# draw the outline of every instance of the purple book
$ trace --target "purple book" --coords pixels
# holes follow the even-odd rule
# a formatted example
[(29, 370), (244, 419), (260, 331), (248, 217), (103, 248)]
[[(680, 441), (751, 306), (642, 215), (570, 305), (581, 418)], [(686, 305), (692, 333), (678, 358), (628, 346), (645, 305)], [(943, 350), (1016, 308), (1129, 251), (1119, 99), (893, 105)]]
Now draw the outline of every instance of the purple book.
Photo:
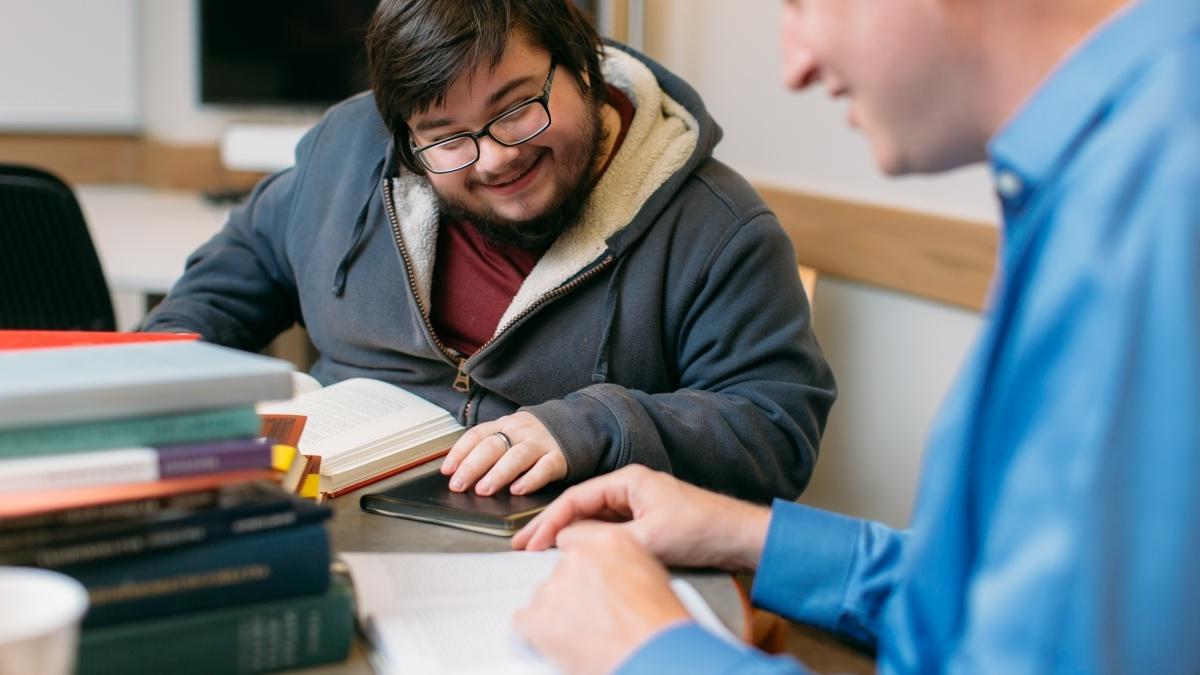
[(272, 444), (269, 439), (255, 438), (156, 447), (159, 477), (164, 479), (185, 476), (259, 468), (270, 468), (272, 458)]
[(95, 486), (128, 484), (215, 473), (270, 468), (272, 463), (272, 442), (264, 438), (251, 438), (153, 447), (129, 447), (47, 456), (0, 459), (0, 475), (5, 478), (0, 484), (0, 495), (36, 491), (48, 491)]

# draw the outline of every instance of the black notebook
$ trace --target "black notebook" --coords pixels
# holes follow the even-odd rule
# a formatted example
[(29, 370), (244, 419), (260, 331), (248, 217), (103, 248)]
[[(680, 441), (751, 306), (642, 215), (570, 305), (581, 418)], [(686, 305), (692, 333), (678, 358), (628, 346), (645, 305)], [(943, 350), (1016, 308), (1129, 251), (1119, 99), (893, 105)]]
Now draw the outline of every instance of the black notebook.
[(559, 495), (567, 486), (552, 484), (531, 495), (512, 495), (506, 489), (492, 496), (479, 496), (470, 490), (463, 493), (452, 492), (448, 487), (449, 477), (435, 472), (377, 493), (365, 495), (360, 499), (360, 507), (367, 512), (444, 525), (497, 536), (511, 536)]

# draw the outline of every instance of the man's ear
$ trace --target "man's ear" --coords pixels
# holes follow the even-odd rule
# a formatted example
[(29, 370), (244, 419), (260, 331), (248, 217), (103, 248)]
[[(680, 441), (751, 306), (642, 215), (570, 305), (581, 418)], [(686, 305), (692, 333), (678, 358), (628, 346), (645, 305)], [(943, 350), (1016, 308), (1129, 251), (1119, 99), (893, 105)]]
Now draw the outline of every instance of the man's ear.
[(590, 79), (585, 69), (577, 72), (568, 69), (572, 79), (575, 83), (577, 90), (585, 99), (591, 99), (591, 92)]

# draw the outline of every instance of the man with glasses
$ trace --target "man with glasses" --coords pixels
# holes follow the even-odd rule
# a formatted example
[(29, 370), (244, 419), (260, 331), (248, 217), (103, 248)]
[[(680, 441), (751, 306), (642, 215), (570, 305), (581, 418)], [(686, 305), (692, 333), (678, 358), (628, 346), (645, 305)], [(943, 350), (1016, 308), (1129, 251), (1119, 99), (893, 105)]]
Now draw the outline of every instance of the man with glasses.
[(771, 212), (743, 179), (711, 157), (721, 133), (693, 88), (651, 61), (618, 45), (602, 46), (587, 18), (567, 0), (384, 0), (373, 19), (366, 44), (374, 91), (336, 106), (298, 146), (296, 167), (266, 179), (218, 236), (193, 255), (185, 275), (146, 323), (151, 330), (192, 330), (221, 343), (254, 350), (300, 319), (321, 355), (311, 372), (324, 383), (361, 375), (391, 381), (441, 405), (471, 427), (441, 466), (455, 490), (532, 492), (554, 481), (571, 482), (638, 462), (693, 482), (758, 501), (798, 495), (808, 481), (834, 391), (833, 379), (814, 339), (790, 244)]

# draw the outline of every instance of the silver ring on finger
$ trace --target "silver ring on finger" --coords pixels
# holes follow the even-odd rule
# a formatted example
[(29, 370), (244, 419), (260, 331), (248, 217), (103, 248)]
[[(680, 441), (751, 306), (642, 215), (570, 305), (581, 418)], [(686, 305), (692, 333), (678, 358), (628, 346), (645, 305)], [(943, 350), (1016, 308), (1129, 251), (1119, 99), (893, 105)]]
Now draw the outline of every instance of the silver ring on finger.
[(506, 451), (511, 450), (513, 446), (511, 439), (502, 431), (498, 431), (491, 434), (500, 438), (506, 447)]

